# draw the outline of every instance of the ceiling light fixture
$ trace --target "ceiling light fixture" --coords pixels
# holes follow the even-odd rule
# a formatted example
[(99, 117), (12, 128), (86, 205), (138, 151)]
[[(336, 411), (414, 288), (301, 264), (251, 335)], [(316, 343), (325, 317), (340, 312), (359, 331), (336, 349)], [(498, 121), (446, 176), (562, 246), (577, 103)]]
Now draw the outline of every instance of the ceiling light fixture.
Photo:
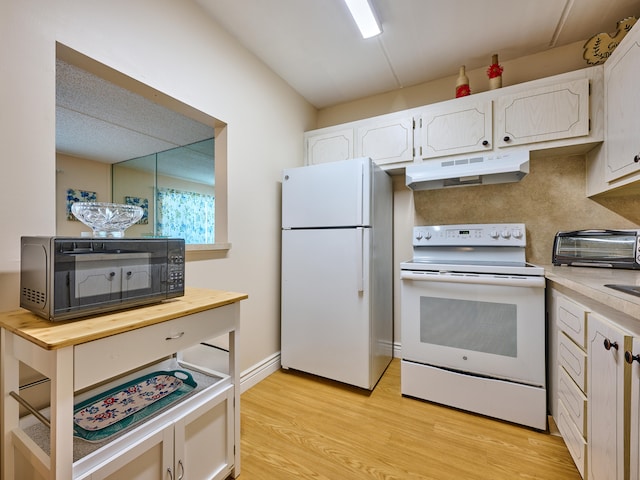
[(364, 39), (369, 38), (377, 35), (381, 33), (381, 28), (370, 5), (368, 0), (344, 0), (353, 18), (361, 32)]

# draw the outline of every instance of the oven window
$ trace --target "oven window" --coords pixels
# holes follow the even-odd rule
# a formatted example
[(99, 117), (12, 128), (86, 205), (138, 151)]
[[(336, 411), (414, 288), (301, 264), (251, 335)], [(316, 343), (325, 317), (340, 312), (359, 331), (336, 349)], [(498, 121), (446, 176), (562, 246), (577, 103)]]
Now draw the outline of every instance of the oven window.
[(517, 358), (517, 306), (513, 304), (498, 303), (469, 300), (438, 298), (422, 296), (420, 300), (420, 343), (436, 345)]

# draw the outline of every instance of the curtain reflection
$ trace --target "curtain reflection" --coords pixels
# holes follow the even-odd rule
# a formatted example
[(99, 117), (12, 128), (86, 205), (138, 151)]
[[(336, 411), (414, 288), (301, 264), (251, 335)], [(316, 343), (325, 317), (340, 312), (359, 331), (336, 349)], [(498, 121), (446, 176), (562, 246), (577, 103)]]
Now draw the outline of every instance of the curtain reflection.
[(159, 187), (157, 195), (157, 205), (156, 228), (157, 234), (161, 236), (184, 238), (187, 244), (197, 244), (214, 243), (214, 223), (215, 201), (214, 196), (193, 192)]

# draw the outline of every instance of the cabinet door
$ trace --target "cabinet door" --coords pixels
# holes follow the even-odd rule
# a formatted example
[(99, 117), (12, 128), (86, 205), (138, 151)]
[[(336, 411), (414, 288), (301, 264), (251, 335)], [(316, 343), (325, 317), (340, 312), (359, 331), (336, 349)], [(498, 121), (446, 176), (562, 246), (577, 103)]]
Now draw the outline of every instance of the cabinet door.
[(103, 466), (92, 473), (88, 478), (92, 480), (154, 480), (176, 478), (173, 468), (173, 425), (170, 426), (143, 439), (116, 457), (114, 457)]
[(354, 128), (339, 128), (328, 131), (324, 130), (316, 132), (305, 132), (305, 152), (306, 156), (305, 165), (312, 165), (354, 158)]
[(355, 157), (369, 157), (379, 165), (402, 162), (413, 161), (413, 116), (405, 115), (388, 115), (361, 122), (357, 129)]
[(496, 146), (502, 147), (569, 138), (589, 135), (589, 79), (581, 79), (552, 86), (529, 90), (518, 94), (501, 96), (496, 101)]
[(637, 85), (637, 75), (640, 70), (640, 27), (637, 26), (631, 30), (604, 65), (605, 91), (605, 139), (604, 146), (606, 154), (605, 181), (611, 181), (640, 170), (640, 163), (634, 160), (640, 153), (640, 95)]
[[(636, 479), (640, 478), (640, 358), (636, 358), (632, 363), (631, 370), (631, 397), (630, 410), (631, 422), (630, 457), (630, 479)], [(633, 346), (632, 355), (636, 356), (640, 355), (640, 338), (633, 338)]]
[(234, 439), (233, 388), (230, 388), (213, 399), (197, 407), (175, 423), (174, 439), (175, 443), (175, 469), (178, 478), (184, 477), (193, 480), (213, 480), (226, 478), (234, 464)]
[(462, 102), (450, 102), (445, 106), (425, 108), (420, 118), (422, 145), (421, 158), (431, 158), (459, 154), (491, 150), (492, 128), (492, 101), (476, 102)]
[(631, 338), (598, 315), (592, 313), (588, 314), (588, 383), (589, 387), (588, 398), (588, 479), (593, 480), (625, 480), (625, 449), (627, 442), (624, 423), (629, 402), (625, 400), (625, 376), (628, 372), (628, 365), (624, 360), (624, 352), (631, 347)]

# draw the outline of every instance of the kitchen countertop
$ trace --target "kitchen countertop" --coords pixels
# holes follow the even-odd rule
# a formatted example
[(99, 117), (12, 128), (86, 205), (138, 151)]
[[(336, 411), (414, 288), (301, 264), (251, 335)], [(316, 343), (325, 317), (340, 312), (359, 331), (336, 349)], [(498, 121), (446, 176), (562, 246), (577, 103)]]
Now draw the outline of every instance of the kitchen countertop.
[(47, 350), (53, 350), (72, 345), (76, 345), (184, 316), (248, 299), (248, 294), (215, 290), (187, 288), (184, 296), (149, 305), (71, 320), (54, 322), (42, 318), (24, 309), (0, 313), (0, 326)]
[(606, 287), (605, 284), (640, 285), (640, 270), (629, 270), (591, 267), (574, 267), (547, 265), (541, 265), (544, 269), (547, 280), (568, 290), (577, 293), (585, 298), (585, 303), (591, 303), (596, 302), (606, 307), (604, 314), (614, 311), (631, 317), (637, 321), (637, 327), (640, 331), (640, 297)]

